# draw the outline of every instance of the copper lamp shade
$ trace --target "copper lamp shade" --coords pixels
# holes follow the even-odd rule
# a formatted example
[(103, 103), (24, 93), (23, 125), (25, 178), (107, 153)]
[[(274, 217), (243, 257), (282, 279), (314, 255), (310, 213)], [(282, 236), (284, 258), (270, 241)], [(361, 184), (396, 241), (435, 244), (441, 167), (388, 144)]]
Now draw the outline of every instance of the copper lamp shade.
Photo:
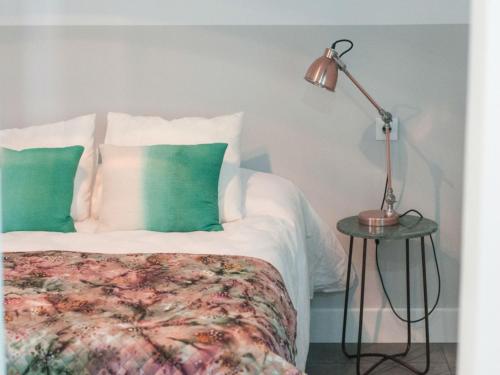
[(325, 51), (324, 55), (315, 60), (310, 66), (307, 71), (304, 78), (309, 82), (313, 84), (331, 91), (335, 91), (338, 75), (338, 68), (337, 64), (333, 58), (334, 54), (334, 50), (328, 47)]

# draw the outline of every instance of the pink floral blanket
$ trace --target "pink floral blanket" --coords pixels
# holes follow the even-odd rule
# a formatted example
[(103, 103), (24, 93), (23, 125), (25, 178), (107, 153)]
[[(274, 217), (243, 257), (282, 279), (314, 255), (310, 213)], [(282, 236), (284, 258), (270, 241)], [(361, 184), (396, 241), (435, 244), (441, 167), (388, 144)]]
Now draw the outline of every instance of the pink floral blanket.
[(278, 271), (266, 262), (249, 257), (181, 254), (99, 254), (59, 251), (4, 253), (5, 305), (5, 317), (7, 333), (8, 374), (294, 374), (300, 373), (293, 365), (295, 353), (296, 314)]

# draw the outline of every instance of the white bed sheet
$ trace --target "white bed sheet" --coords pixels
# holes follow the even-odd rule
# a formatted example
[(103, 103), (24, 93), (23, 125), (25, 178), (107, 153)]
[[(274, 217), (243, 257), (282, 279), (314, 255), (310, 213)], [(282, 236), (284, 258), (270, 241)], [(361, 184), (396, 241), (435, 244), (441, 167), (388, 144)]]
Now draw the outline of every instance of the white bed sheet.
[(77, 251), (113, 253), (142, 252), (167, 252), (200, 253), (252, 256), (269, 262), (281, 273), (289, 294), (296, 309), (298, 318), (296, 366), (304, 370), (308, 351), (309, 341), (310, 300), (314, 291), (337, 291), (345, 289), (346, 255), (337, 238), (314, 211), (299, 190), (291, 182), (274, 175), (242, 169), (245, 215), (244, 219), (224, 224), (224, 232), (165, 233), (145, 231), (96, 232), (96, 221), (77, 222), (77, 233), (21, 232), (5, 233), (1, 243), (6, 251), (68, 250)]

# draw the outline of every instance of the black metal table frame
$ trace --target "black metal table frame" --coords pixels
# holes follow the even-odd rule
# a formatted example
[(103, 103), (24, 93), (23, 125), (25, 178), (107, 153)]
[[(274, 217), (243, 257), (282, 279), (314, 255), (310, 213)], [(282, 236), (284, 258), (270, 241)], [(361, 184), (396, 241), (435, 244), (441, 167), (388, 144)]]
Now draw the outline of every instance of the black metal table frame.
[(366, 357), (380, 357), (380, 360), (374, 363), (363, 375), (367, 375), (384, 362), (388, 360), (393, 361), (419, 375), (423, 375), (427, 373), (430, 367), (429, 321), (428, 299), (427, 292), (427, 282), (425, 252), (425, 236), (420, 236), (423, 280), (424, 306), (425, 335), (426, 337), (426, 365), (424, 370), (420, 371), (404, 361), (399, 357), (405, 357), (411, 349), (411, 324), (410, 301), (410, 263), (409, 259), (410, 243), (410, 238), (405, 238), (406, 246), (406, 279), (407, 339), (406, 349), (402, 352), (394, 354), (372, 353), (361, 353), (365, 285), (366, 263), (367, 244), (368, 238), (363, 238), (363, 251), (361, 281), (359, 322), (358, 331), (357, 350), (356, 354), (351, 354), (347, 352), (345, 339), (346, 337), (347, 315), (349, 300), (349, 293), (351, 274), (354, 237), (351, 234), (349, 249), (347, 278), (343, 320), (342, 341), (342, 352), (349, 358), (356, 358), (357, 362), (357, 375), (361, 375), (361, 358)]

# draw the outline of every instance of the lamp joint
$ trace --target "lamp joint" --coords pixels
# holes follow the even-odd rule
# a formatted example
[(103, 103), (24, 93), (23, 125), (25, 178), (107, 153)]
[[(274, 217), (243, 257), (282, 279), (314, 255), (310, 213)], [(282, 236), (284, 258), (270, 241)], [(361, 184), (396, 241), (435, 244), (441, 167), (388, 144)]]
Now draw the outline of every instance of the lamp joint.
[(347, 67), (346, 65), (341, 59), (337, 51), (333, 49), (332, 50), (332, 56), (337, 66), (340, 71), (345, 72), (347, 71)]
[(386, 134), (387, 131), (392, 132), (392, 127), (390, 123), (384, 123), (384, 126), (382, 128), (383, 133)]
[(394, 206), (396, 202), (396, 198), (393, 191), (392, 187), (390, 187), (387, 192), (386, 199), (385, 204), (386, 202), (386, 209), (385, 207), (386, 214), (387, 216), (391, 216), (396, 215), (395, 211)]
[(392, 121), (393, 117), (391, 113), (381, 108), (380, 107), (379, 113), (385, 125), (384, 127), (384, 131), (387, 129), (391, 130), (391, 126), (390, 125)]

